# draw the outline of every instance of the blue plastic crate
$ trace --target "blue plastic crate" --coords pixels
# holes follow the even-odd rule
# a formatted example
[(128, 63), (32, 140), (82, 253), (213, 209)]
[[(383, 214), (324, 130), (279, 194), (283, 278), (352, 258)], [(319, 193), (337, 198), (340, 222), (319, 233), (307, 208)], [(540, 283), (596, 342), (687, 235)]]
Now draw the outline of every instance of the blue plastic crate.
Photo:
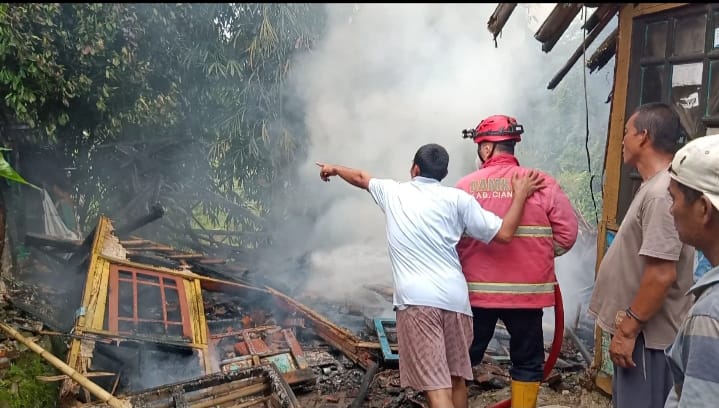
[(385, 361), (399, 361), (399, 354), (392, 351), (386, 333), (385, 329), (385, 325), (396, 327), (396, 319), (388, 318), (375, 318), (374, 322), (382, 352)]

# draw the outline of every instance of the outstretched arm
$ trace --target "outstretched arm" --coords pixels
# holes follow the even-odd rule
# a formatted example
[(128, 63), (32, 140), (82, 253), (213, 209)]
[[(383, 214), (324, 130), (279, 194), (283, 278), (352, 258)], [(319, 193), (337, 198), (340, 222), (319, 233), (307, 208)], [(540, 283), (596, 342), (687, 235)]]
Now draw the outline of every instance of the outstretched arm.
[(320, 172), (320, 176), (323, 181), (329, 182), (331, 176), (338, 176), (350, 184), (363, 189), (367, 190), (369, 186), (369, 182), (371, 177), (368, 173), (362, 170), (349, 168), (343, 166), (327, 164), (316, 162), (316, 164), (321, 168)]

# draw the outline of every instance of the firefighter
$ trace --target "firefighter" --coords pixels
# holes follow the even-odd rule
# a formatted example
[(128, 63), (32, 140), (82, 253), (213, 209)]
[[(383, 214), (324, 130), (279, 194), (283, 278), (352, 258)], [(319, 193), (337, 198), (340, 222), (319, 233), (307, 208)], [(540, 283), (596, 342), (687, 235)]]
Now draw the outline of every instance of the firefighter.
[[(457, 248), (464, 274), (467, 280), (474, 321), (474, 339), (469, 351), (473, 367), (481, 362), (486, 349), (493, 336), (496, 323), (501, 318), (510, 336), (511, 382), (512, 408), (535, 407), (540, 384), (543, 378), (544, 348), (542, 325), (543, 308), (554, 306), (554, 287), (557, 283), (554, 270), (554, 257), (568, 252), (576, 241), (578, 230), (577, 216), (567, 196), (551, 176), (542, 173), (545, 188), (537, 192), (527, 200), (518, 228), (512, 241), (507, 245), (486, 244), (466, 236), (459, 242)], [(464, 177), (455, 186), (473, 195), (483, 208), (501, 216), (507, 212), (512, 201), (511, 180), (514, 175), (528, 173), (529, 169), (522, 167), (514, 155), (515, 144), (520, 141), (523, 128), (514, 118), (503, 115), (493, 115), (480, 122), (476, 128), (463, 131), (465, 138), (472, 138), (477, 145), (477, 153), (482, 167)]]

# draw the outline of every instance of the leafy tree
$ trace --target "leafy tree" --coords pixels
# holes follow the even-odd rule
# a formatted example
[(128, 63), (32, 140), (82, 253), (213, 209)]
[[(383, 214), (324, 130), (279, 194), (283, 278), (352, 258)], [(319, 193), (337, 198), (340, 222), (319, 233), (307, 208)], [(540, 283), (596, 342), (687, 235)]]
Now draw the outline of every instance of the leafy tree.
[[(123, 219), (143, 213), (157, 200), (170, 210), (157, 228), (148, 231), (200, 249), (228, 250), (257, 246), (266, 236), (261, 233), (274, 202), (282, 199), (284, 186), (273, 180), (291, 180), (289, 170), (308, 142), (305, 134), (290, 126), (292, 115), (297, 114), (285, 92), (284, 81), (296, 53), (309, 51), (323, 24), (322, 5), (298, 3), (290, 4), (251, 3), (247, 4), (0, 4), (0, 89), (6, 97), (1, 119), (5, 124), (26, 123), (32, 129), (27, 137), (4, 140), (11, 145), (28, 144), (51, 147), (60, 154), (63, 167), (75, 168), (71, 178), (85, 230), (91, 228), (100, 213)], [(232, 232), (216, 239), (206, 230), (223, 228)]]

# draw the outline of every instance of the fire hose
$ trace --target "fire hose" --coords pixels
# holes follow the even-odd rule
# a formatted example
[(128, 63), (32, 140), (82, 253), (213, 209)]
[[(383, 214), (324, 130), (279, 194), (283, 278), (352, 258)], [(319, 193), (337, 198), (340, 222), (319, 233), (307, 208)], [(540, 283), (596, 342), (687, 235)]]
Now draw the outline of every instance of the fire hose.
[[(564, 333), (564, 312), (561, 291), (559, 285), (557, 284), (554, 291), (555, 299), (555, 327), (551, 349), (544, 366), (543, 379), (546, 381), (555, 365), (561, 349)], [(490, 406), (489, 408), (511, 408), (511, 396), (510, 398)]]

